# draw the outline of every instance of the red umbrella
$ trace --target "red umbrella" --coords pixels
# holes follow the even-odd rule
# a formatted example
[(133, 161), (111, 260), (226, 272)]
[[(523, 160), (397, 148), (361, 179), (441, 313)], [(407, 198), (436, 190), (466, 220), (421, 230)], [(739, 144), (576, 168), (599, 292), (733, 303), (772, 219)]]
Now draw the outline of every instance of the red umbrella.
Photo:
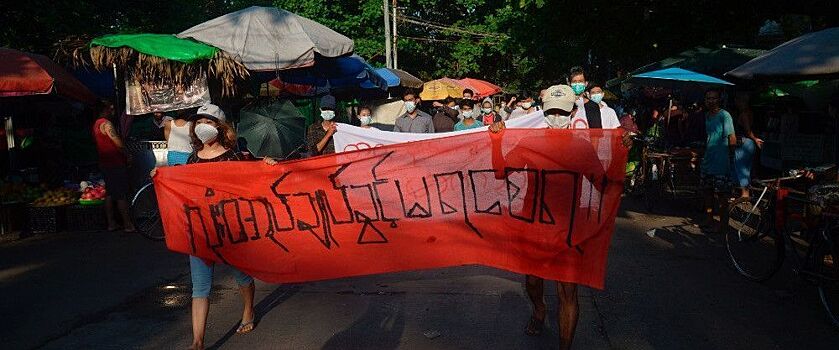
[(29, 95), (49, 94), (53, 93), (85, 103), (92, 104), (96, 102), (97, 97), (86, 87), (68, 72), (45, 56), (0, 47), (0, 97), (24, 96)]
[(486, 81), (477, 79), (469, 78), (464, 78), (459, 80), (460, 84), (465, 86), (473, 90), (474, 94), (474, 99), (482, 99), (502, 92), (502, 89), (498, 86)]

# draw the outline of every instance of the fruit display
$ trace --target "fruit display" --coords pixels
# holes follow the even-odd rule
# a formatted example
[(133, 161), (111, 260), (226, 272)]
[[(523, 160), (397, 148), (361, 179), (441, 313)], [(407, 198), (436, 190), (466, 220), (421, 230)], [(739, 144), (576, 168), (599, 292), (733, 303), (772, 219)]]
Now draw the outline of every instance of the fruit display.
[(0, 185), (0, 202), (5, 203), (16, 203), (14, 202), (28, 203), (33, 201), (43, 195), (44, 190), (43, 186), (35, 186), (20, 182), (2, 182)]
[(74, 204), (78, 198), (78, 192), (68, 189), (62, 188), (48, 191), (39, 198), (32, 202), (32, 205), (38, 207), (47, 207), (67, 205)]
[(103, 183), (90, 183), (85, 181), (80, 184), (80, 187), (82, 192), (80, 202), (85, 203), (94, 203), (103, 201), (107, 195), (107, 192)]

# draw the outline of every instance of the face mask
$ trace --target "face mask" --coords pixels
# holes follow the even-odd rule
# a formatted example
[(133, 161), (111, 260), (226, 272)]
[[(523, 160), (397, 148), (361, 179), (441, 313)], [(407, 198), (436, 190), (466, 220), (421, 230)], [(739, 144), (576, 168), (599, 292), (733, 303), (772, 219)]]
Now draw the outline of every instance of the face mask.
[(361, 124), (361, 125), (365, 125), (370, 124), (372, 120), (372, 116), (368, 115), (360, 115), (359, 117)]
[(194, 130), (197, 137), (203, 144), (207, 144), (213, 141), (217, 138), (219, 132), (217, 128), (205, 123), (201, 123), (196, 125)]
[(570, 116), (552, 115), (545, 115), (546, 121), (550, 128), (557, 129), (566, 129), (570, 126), (571, 118)]
[(490, 108), (482, 108), (481, 111), (483, 114), (488, 114), (492, 112), (492, 109)]
[(586, 85), (585, 83), (572, 83), (571, 86), (572, 89), (576, 95), (580, 95), (581, 94), (585, 91)]
[(600, 104), (604, 96), (604, 94), (602, 93), (595, 93), (597, 94), (593, 94), (590, 96), (590, 100), (594, 101), (596, 103)]
[(471, 111), (466, 111), (462, 112), (463, 117), (466, 118), (472, 118), (473, 116), (473, 111), (469, 110)]
[(531, 108), (532, 104), (531, 102), (525, 102), (523, 103), (522, 103), (521, 107), (526, 110)]
[(405, 104), (405, 108), (408, 113), (412, 113), (416, 108), (415, 102), (411, 101), (405, 101), (404, 106)]
[(323, 120), (327, 121), (331, 120), (335, 117), (335, 113), (336, 112), (327, 110), (325, 111), (321, 111), (321, 116)]

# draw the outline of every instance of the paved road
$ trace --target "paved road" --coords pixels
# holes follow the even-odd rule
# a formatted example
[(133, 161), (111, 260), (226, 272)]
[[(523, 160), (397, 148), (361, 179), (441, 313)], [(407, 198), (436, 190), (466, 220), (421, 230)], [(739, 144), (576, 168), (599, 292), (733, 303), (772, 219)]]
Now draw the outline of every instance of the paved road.
[[(606, 290), (582, 290), (581, 315), (575, 349), (838, 349), (839, 331), (832, 328), (823, 315), (814, 289), (794, 277), (787, 268), (766, 284), (747, 283), (728, 266), (720, 236), (701, 234), (684, 215), (690, 210), (673, 203), (663, 215), (645, 215), (634, 212), (632, 201), (626, 201), (620, 214), (610, 254)], [(222, 268), (215, 282), (206, 344), (223, 349), (544, 349), (557, 347), (555, 319), (551, 317), (547, 334), (533, 339), (521, 332), (530, 312), (519, 275), (482, 267), (464, 267), (372, 276), (297, 285), (257, 284), (257, 311), (261, 318), (255, 331), (245, 336), (233, 335), (241, 310), (233, 278)], [(0, 245), (0, 338), (8, 349), (117, 349), (134, 348), (153, 349), (186, 348), (190, 341), (188, 268), (184, 257), (166, 251), (163, 246), (132, 235), (105, 233), (48, 235)], [(551, 311), (557, 309), (552, 287), (548, 303)]]

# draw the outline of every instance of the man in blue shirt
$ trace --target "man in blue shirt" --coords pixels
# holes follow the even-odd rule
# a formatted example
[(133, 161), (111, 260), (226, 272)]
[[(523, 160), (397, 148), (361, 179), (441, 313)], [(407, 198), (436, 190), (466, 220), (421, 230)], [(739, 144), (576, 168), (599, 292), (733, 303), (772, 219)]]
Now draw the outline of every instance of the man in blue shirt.
[(719, 208), (720, 222), (714, 232), (721, 232), (728, 224), (728, 200), (731, 190), (730, 171), (731, 161), (736, 142), (732, 117), (727, 111), (721, 108), (721, 91), (716, 89), (709, 89), (705, 95), (706, 116), (705, 123), (707, 136), (706, 141), (706, 148), (701, 167), (701, 184), (703, 189), (705, 210), (709, 226), (713, 225), (713, 208)]

